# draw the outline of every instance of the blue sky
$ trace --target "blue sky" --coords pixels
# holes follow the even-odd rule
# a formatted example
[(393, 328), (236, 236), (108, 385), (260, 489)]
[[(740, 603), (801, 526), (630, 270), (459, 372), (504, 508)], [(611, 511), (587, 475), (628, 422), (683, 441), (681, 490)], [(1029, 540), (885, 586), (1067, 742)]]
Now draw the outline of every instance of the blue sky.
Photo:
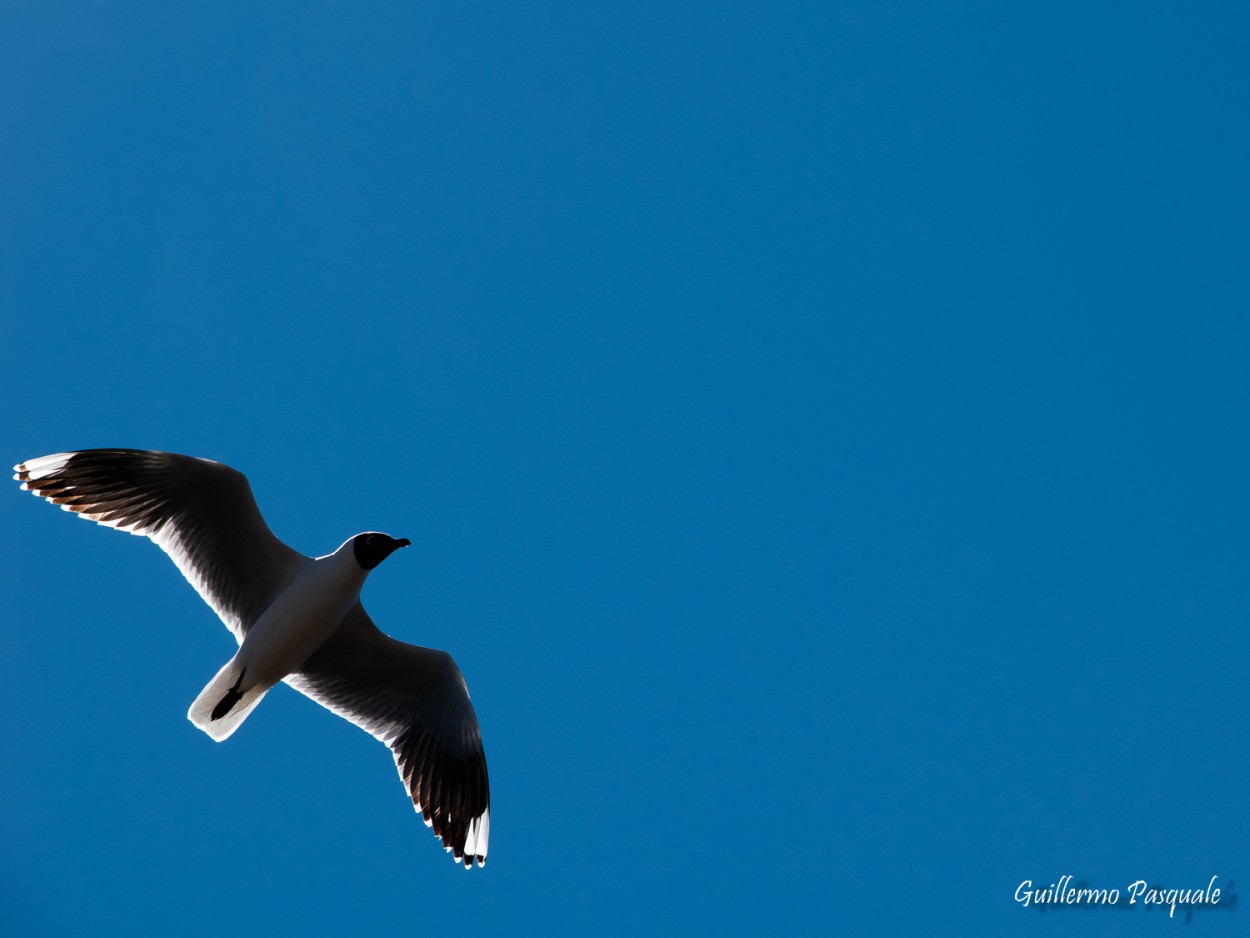
[[(0, 924), (7, 935), (385, 933), (456, 927), (498, 932), (1149, 935), (1186, 927), (1155, 909), (1022, 910), (1014, 890), (1070, 874), (1095, 886), (1250, 887), (1246, 738), (1250, 685), (1247, 401), (1250, 191), (1244, 4), (781, 4), (10, 3), (0, 13), (0, 186), (5, 444), (10, 462), (65, 449), (118, 446), (165, 449), (223, 460), (247, 473), (272, 529), (305, 554), (327, 553), (355, 531), (379, 528), (415, 542), (372, 576), (363, 598), (375, 620), (395, 637), (452, 651), (474, 693), (493, 780), (491, 861), (483, 872), (457, 870), (413, 814), (382, 746), (287, 688), (275, 690), (235, 737), (217, 746), (185, 720), (186, 707), (234, 649), (228, 632), (152, 545), (83, 523), (12, 489), (0, 505), (8, 552), (0, 733)], [(1185, 934), (1245, 933), (1246, 906), (1198, 909)]]

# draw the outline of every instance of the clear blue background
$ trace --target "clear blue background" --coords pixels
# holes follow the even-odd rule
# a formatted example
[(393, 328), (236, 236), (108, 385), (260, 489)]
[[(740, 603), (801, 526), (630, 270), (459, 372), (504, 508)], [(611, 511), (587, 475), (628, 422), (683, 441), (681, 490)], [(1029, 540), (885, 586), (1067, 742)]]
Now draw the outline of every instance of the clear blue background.
[[(416, 541), (370, 579), (365, 605), (392, 635), (452, 651), (473, 689), (493, 779), (491, 861), (483, 872), (457, 870), (413, 814), (382, 746), (283, 687), (226, 744), (215, 745), (185, 721), (186, 707), (234, 648), (230, 636), (154, 546), (76, 521), (16, 490), (0, 499), (7, 618), (0, 661), (0, 930), (12, 935), (541, 933), (1172, 934), (1185, 925), (1154, 909), (1024, 911), (1011, 898), (1020, 881), (1074, 877), (1121, 891), (1132, 881), (1250, 891), (1247, 419), (1250, 175), (1246, 4), (754, 3), (13, 3), (0, 10), (0, 239), (4, 449), (10, 462), (68, 448), (132, 446), (208, 455), (246, 471), (273, 530), (305, 554), (327, 553), (353, 532), (376, 527)], [(1185, 934), (1246, 933), (1250, 907), (1197, 911)]]

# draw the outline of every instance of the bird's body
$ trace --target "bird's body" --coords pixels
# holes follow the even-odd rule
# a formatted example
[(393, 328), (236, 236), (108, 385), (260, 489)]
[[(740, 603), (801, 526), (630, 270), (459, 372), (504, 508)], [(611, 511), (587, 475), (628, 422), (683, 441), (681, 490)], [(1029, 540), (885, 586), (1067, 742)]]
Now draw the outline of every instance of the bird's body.
[(489, 832), (489, 787), (477, 720), (462, 676), (448, 654), (392, 640), (376, 629), (358, 599), (370, 571), (409, 541), (370, 531), (348, 539), (333, 553), (311, 559), (284, 545), (265, 526), (243, 475), (219, 463), (175, 454), (133, 450), (87, 450), (32, 459), (14, 468), (22, 487), (88, 519), (150, 538), (166, 552), (234, 634), (240, 648), (192, 703), (188, 718), (218, 742), (230, 736), (274, 685), (283, 681), (387, 743), (416, 808), (459, 862), (485, 864)]
[(355, 555), (353, 537), (333, 553), (298, 565), (299, 570), (247, 631), (236, 655), (222, 668), (191, 705), (187, 718), (217, 741), (225, 740), (234, 732), (270, 688), (294, 672), (331, 636), (350, 608), (358, 602), (360, 592), (369, 571), (362, 568)]
[(259, 681), (278, 682), (294, 671), (329, 637), (348, 611), (357, 601), (368, 572), (362, 569), (353, 557), (352, 544), (350, 539), (335, 552), (311, 561), (278, 596), (247, 633), (235, 657)]

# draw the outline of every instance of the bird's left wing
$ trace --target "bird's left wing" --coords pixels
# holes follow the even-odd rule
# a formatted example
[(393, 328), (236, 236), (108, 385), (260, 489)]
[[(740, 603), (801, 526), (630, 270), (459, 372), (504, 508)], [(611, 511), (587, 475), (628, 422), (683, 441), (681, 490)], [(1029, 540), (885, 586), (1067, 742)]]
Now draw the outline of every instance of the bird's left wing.
[(264, 522), (245, 476), (228, 466), (210, 460), (163, 452), (120, 449), (104, 449), (59, 453), (30, 460), (15, 466), (15, 477), (25, 489), (87, 519), (152, 539), (174, 562), (241, 643), (245, 633), (287, 583), (310, 561), (280, 541)]
[(489, 782), (478, 722), (462, 675), (448, 653), (399, 642), (381, 633), (358, 602), (331, 636), (286, 682), (317, 702), (370, 733), (391, 748), (397, 768), (417, 811), (459, 863), (485, 865), (489, 836)]

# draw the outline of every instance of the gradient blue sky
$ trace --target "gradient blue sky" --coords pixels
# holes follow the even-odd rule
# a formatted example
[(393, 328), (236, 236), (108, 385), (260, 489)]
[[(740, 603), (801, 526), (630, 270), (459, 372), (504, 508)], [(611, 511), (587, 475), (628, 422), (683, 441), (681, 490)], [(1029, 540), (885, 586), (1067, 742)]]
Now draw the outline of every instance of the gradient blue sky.
[[(1011, 898), (1020, 881), (1076, 878), (1122, 890), (1133, 880), (1249, 891), (1250, 451), (1247, 434), (1250, 19), (1245, 4), (822, 3), (775, 4), (4, 3), (0, 16), (0, 174), (5, 448), (9, 462), (68, 448), (132, 446), (207, 455), (246, 471), (273, 530), (310, 555), (372, 527), (415, 540), (367, 584), (366, 607), (396, 637), (451, 650), (467, 677), (483, 727), (493, 786), (491, 861), (483, 872), (457, 870), (413, 814), (383, 747), (284, 687), (228, 743), (216, 745), (185, 721), (186, 707), (234, 648), (230, 636), (154, 546), (75, 520), (12, 488), (0, 501), (7, 617), (0, 667), (0, 930), (13, 935), (161, 934), (744, 933), (1151, 935), (1186, 927), (1156, 910), (1024, 911)], [(1232, 902), (1196, 914), (1185, 935), (1246, 933), (1250, 908)]]

